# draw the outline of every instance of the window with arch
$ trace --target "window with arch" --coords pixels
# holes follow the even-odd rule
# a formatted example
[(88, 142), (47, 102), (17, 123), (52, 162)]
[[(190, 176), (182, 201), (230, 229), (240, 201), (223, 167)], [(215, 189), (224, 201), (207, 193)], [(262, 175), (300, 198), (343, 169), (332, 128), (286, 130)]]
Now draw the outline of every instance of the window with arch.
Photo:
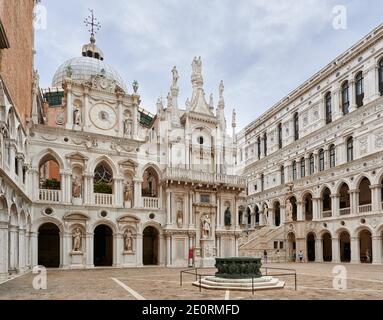
[(329, 149), (330, 163), (330, 168), (334, 168), (336, 165), (336, 150), (335, 145), (331, 145)]
[(322, 148), (319, 152), (319, 169), (321, 172), (325, 170), (325, 154), (323, 149)]
[(304, 178), (306, 175), (306, 167), (305, 158), (303, 158), (305, 157), (301, 158), (300, 164), (301, 174), (301, 178)]
[(261, 191), (262, 193), (265, 189), (265, 183), (264, 174), (262, 174), (261, 177)]
[(96, 168), (94, 172), (94, 193), (101, 194), (112, 194), (113, 192), (113, 174), (111, 169), (105, 162), (99, 164)]
[(331, 92), (328, 92), (325, 97), (326, 115), (326, 124), (328, 124), (332, 122), (332, 97)]
[(380, 95), (383, 95), (383, 60), (382, 58), (379, 62), (378, 66), (379, 80), (379, 89)]
[(282, 149), (283, 147), (283, 133), (282, 126), (281, 122), (278, 126), (278, 141), (279, 149)]
[(292, 167), (293, 173), (292, 177), (294, 182), (295, 181), (297, 180), (297, 162), (295, 161), (293, 161)]
[(258, 137), (257, 142), (257, 146), (258, 160), (262, 159), (261, 158), (261, 141), (260, 137)]
[(311, 154), (309, 159), (310, 167), (310, 172), (309, 170), (310, 175), (313, 175), (315, 172), (315, 163), (314, 154)]
[(282, 165), (280, 169), (281, 183), (282, 185), (285, 184), (285, 167), (283, 166)]
[(268, 146), (267, 139), (267, 133), (265, 133), (264, 136), (264, 156), (267, 157), (268, 149), (267, 151)]
[(347, 80), (342, 86), (342, 110), (344, 115), (348, 114), (349, 112), (350, 101), (349, 96), (349, 84)]
[(299, 117), (298, 113), (295, 113), (294, 116), (294, 137), (295, 141), (299, 140)]
[(151, 167), (149, 167), (149, 168), (145, 170), (143, 177), (142, 190), (142, 196), (144, 197), (153, 198), (157, 198), (159, 195), (159, 177), (156, 171)]
[(349, 137), (351, 138), (348, 138), (347, 143), (347, 162), (350, 162), (354, 160), (354, 148), (353, 137)]
[(363, 106), (364, 92), (364, 81), (363, 74), (364, 73), (360, 72), (356, 75), (355, 81), (356, 99), (356, 103), (358, 108)]

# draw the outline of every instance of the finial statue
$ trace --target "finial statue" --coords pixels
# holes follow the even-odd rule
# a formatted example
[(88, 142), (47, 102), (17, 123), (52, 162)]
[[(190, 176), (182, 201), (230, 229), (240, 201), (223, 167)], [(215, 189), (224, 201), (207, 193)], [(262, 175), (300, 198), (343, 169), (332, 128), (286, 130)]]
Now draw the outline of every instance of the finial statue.
[(139, 88), (139, 84), (137, 80), (135, 80), (132, 85), (134, 92), (135, 93), (137, 93)]
[(162, 97), (159, 97), (157, 101), (157, 113), (160, 114), (162, 113), (163, 109), (163, 102)]
[(176, 88), (178, 84), (178, 81), (180, 77), (176, 67), (175, 65), (172, 71), (173, 77), (173, 88)]
[(224, 82), (222, 81), (220, 82), (219, 91), (219, 95), (220, 99), (223, 99), (223, 95), (225, 87), (224, 86)]
[(186, 108), (189, 109), (190, 107), (190, 100), (188, 97), (185, 103)]
[(214, 103), (213, 94), (210, 95), (210, 100), (209, 105), (210, 109), (214, 109)]
[(292, 222), (293, 220), (293, 207), (289, 198), (286, 203), (286, 209), (285, 207), (286, 217), (286, 222)]
[(233, 109), (232, 120), (232, 125), (234, 129), (236, 126), (236, 113), (235, 109)]
[(200, 56), (197, 60), (197, 57), (194, 57), (193, 64), (192, 62), (193, 75), (198, 76), (198, 75), (202, 75), (202, 59)]
[(171, 108), (172, 106), (172, 97), (170, 92), (169, 91), (167, 98), (167, 108)]

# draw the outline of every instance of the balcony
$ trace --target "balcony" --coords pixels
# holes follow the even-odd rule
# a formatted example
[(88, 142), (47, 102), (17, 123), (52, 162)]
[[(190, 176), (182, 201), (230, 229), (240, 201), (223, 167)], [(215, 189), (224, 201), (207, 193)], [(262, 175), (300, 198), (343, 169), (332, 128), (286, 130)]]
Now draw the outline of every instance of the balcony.
[(61, 190), (39, 189), (39, 200), (44, 202), (48, 202), (57, 203), (61, 202)]
[(112, 194), (103, 194), (95, 193), (94, 195), (95, 203), (96, 205), (107, 206), (112, 206), (114, 203), (114, 195)]
[(160, 204), (159, 198), (146, 197), (142, 197), (143, 208), (148, 209), (159, 209), (159, 202)]
[(341, 216), (350, 215), (351, 213), (351, 208), (343, 208), (339, 210)]
[(163, 179), (166, 180), (181, 181), (198, 183), (202, 183), (210, 185), (219, 185), (219, 184), (242, 188), (246, 188), (246, 178), (238, 176), (234, 176), (221, 174), (210, 173), (201, 171), (196, 171), (177, 168), (168, 168), (164, 170)]
[(359, 206), (358, 211), (360, 213), (367, 213), (372, 212), (372, 204), (366, 204), (368, 205), (363, 205)]

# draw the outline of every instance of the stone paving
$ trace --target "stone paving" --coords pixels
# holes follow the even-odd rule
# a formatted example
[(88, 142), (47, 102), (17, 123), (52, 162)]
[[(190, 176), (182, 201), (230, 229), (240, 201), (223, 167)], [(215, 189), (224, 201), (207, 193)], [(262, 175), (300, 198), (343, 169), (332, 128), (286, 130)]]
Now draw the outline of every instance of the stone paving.
[[(140, 299), (155, 300), (222, 300), (226, 297), (232, 300), (243, 299), (267, 300), (328, 299), (334, 300), (347, 299), (355, 299), (362, 300), (366, 299), (383, 300), (383, 266), (363, 265), (344, 265), (347, 269), (347, 290), (341, 291), (333, 289), (333, 269), (336, 265), (328, 264), (275, 264), (267, 266), (272, 267), (296, 269), (298, 276), (298, 291), (294, 291), (294, 277), (279, 277), (287, 282), (284, 290), (260, 291), (254, 294), (243, 292), (208, 291), (204, 290), (200, 293), (198, 288), (192, 286), (193, 276), (186, 276), (182, 288), (179, 283), (179, 275), (180, 269), (151, 268), (129, 269), (101, 269), (77, 271), (48, 270), (48, 290), (34, 290), (32, 284), (35, 275), (31, 273), (24, 275), (0, 285), (0, 299), (5, 300), (132, 300)], [(202, 271), (212, 275), (215, 270), (210, 269)]]

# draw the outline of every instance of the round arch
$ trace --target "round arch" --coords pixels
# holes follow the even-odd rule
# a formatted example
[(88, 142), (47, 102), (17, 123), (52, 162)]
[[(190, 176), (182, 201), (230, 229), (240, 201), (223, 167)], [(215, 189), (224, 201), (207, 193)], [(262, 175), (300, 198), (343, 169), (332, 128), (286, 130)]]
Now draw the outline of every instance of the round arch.
[(306, 238), (307, 248), (307, 261), (310, 262), (315, 262), (316, 256), (316, 241), (317, 237), (315, 233), (316, 232), (311, 231), (307, 234)]
[(148, 266), (159, 265), (160, 257), (160, 230), (153, 225), (148, 225), (143, 228), (142, 237), (143, 245), (142, 243), (143, 252), (142, 257), (143, 255), (143, 265)]

